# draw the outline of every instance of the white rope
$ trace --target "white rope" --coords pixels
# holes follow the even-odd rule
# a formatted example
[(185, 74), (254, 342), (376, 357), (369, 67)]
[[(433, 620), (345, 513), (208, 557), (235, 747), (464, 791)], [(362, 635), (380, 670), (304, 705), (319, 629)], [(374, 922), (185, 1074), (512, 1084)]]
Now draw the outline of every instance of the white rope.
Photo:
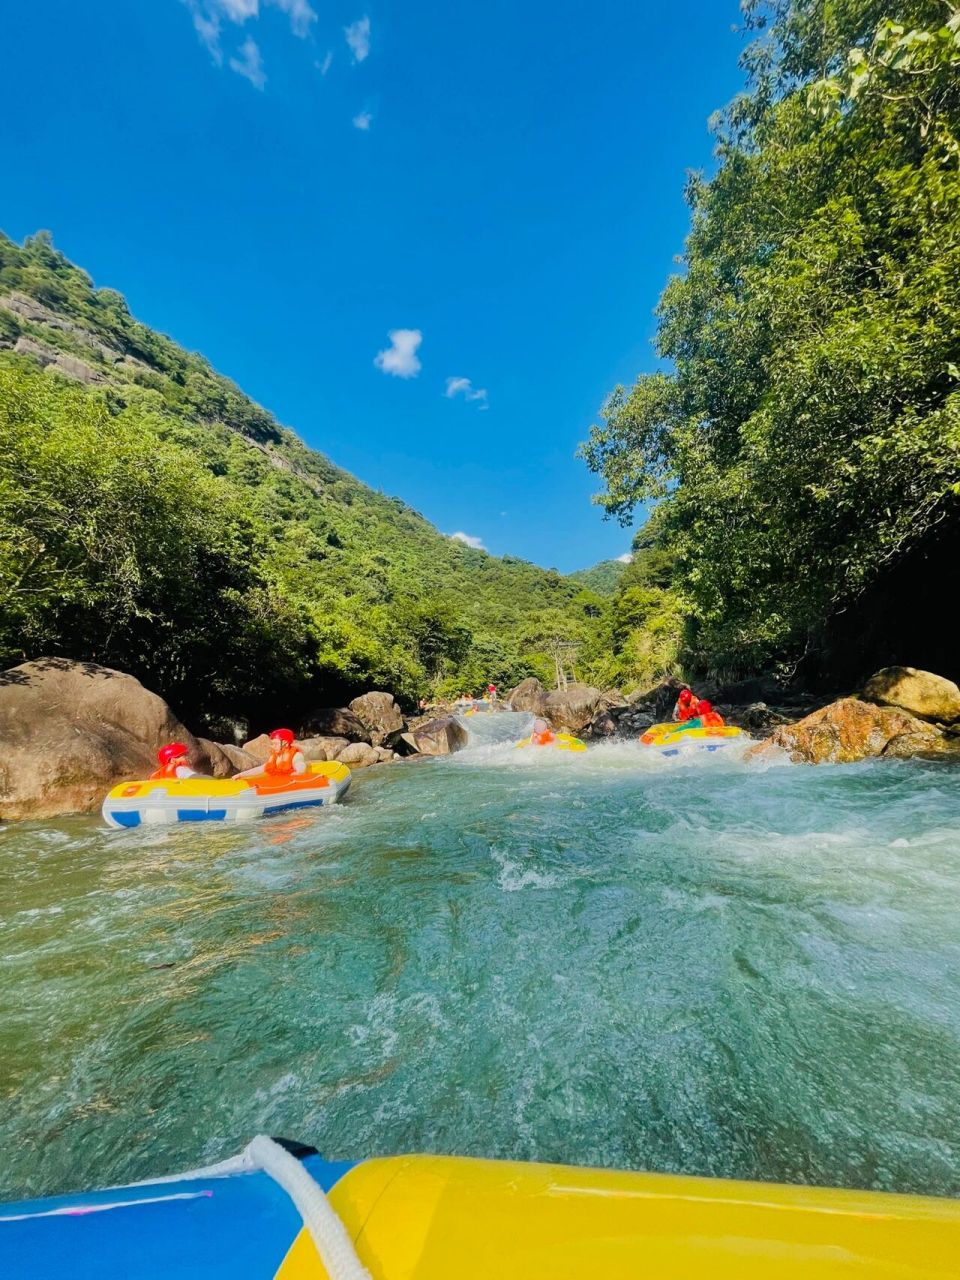
[(311, 1237), (330, 1280), (373, 1280), (360, 1260), (347, 1232), (324, 1192), (299, 1160), (268, 1136), (261, 1135), (254, 1138), (240, 1154), (212, 1165), (180, 1174), (150, 1179), (133, 1185), (144, 1186), (262, 1171), (272, 1178), (290, 1197), (298, 1211)]
[(371, 1280), (370, 1274), (359, 1259), (351, 1239), (324, 1192), (300, 1161), (268, 1136), (258, 1135), (250, 1143), (240, 1157), (250, 1161), (249, 1166), (264, 1171), (285, 1190), (298, 1210), (311, 1237), (330, 1280)]

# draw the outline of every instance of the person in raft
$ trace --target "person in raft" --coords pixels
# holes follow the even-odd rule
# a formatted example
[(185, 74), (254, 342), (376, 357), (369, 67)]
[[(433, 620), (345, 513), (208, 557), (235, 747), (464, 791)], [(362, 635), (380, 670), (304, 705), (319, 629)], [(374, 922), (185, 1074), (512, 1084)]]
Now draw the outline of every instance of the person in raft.
[(680, 689), (677, 701), (675, 705), (672, 717), (674, 721), (683, 722), (693, 719), (697, 714), (698, 699), (689, 686), (683, 685)]
[(190, 766), (187, 746), (179, 741), (162, 746), (159, 750), (157, 756), (159, 767), (150, 775), (152, 780), (182, 780), (206, 776), (197, 772)]
[(726, 724), (723, 717), (713, 709), (712, 703), (708, 700), (699, 700), (696, 704), (695, 718), (699, 721), (701, 726), (706, 729), (721, 728)]
[(543, 746), (552, 744), (555, 740), (555, 735), (548, 721), (538, 717), (534, 722), (531, 732), (530, 741), (532, 745)]
[(279, 728), (270, 732), (270, 755), (263, 765), (235, 774), (235, 778), (243, 778), (265, 776), (278, 779), (292, 777), (307, 773), (307, 764), (302, 752), (296, 744), (293, 732), (285, 728)]

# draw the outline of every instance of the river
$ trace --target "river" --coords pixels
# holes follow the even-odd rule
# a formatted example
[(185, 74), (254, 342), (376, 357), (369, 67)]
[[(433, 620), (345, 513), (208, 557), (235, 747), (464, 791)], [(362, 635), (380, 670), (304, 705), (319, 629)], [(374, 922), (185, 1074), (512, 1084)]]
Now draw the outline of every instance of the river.
[(949, 1194), (960, 1194), (960, 774), (946, 763), (874, 762), (845, 767), (749, 766), (730, 751), (678, 760), (645, 757), (636, 744), (600, 745), (585, 755), (515, 752), (509, 744), (529, 721), (505, 715), (471, 718), (471, 749), (451, 758), (387, 766), (357, 775), (347, 803), (330, 811), (273, 818), (244, 828), (179, 827), (114, 833), (92, 817), (0, 828), (0, 1195), (8, 1198), (142, 1178), (221, 1158), (261, 1131), (308, 1140), (332, 1158), (422, 1150)]

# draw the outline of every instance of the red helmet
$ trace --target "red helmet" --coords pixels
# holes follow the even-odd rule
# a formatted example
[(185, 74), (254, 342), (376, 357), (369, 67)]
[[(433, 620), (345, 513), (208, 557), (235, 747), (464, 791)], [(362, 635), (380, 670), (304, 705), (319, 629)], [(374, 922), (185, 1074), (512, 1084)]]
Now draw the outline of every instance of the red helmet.
[(697, 704), (697, 712), (708, 713), (713, 710), (711, 701), (706, 700), (699, 700)]
[(184, 743), (176, 742), (162, 746), (157, 753), (158, 762), (165, 766), (175, 759), (182, 756), (186, 756), (188, 752), (188, 748)]
[(694, 695), (692, 690), (687, 685), (680, 688), (679, 697), (679, 701), (683, 703), (687, 703), (694, 700)]
[(290, 729), (284, 728), (279, 728), (272, 731), (269, 735), (271, 739), (278, 739), (288, 745), (293, 743), (295, 739), (295, 735)]

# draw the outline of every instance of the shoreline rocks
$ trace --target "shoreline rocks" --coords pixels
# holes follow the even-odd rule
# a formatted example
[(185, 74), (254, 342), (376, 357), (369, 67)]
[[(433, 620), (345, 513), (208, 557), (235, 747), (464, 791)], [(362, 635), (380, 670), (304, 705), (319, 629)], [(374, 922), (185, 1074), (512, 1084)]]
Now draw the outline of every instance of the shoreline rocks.
[(764, 758), (777, 749), (785, 750), (795, 762), (814, 763), (850, 763), (874, 757), (904, 758), (948, 752), (957, 749), (943, 731), (898, 708), (878, 706), (855, 697), (847, 697), (830, 704), (796, 722), (778, 727), (767, 740), (750, 749), (746, 758)]

